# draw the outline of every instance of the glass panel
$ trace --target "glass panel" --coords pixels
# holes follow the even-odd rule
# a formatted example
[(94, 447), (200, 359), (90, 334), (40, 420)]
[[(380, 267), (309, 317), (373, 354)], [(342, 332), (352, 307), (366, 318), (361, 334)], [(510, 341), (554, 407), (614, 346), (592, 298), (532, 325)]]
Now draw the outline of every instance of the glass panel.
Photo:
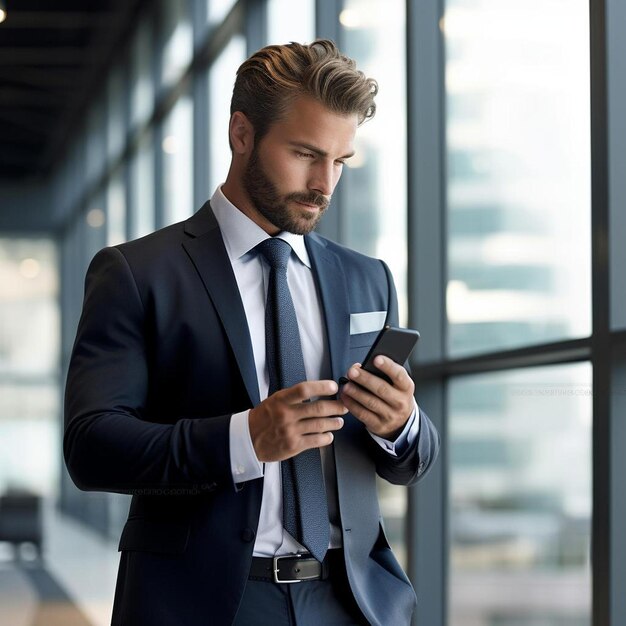
[(133, 126), (146, 121), (152, 112), (154, 97), (154, 88), (152, 76), (152, 40), (148, 22), (143, 21), (139, 27), (133, 44), (131, 56), (131, 122)]
[(343, 51), (355, 59), (360, 70), (378, 81), (380, 90), (376, 99), (377, 109), (376, 116), (357, 131), (356, 155), (349, 160), (341, 181), (341, 196), (345, 203), (341, 226), (343, 243), (364, 253), (384, 259), (388, 263), (396, 281), (402, 324), (407, 322), (406, 272), (407, 257), (406, 242), (406, 124), (405, 1), (393, 0), (383, 3), (372, 0), (346, 0), (340, 16), (344, 42)]
[(109, 159), (115, 159), (122, 151), (125, 141), (125, 108), (124, 103), (126, 91), (124, 87), (123, 74), (120, 68), (111, 74), (108, 85), (108, 130), (107, 134), (108, 154)]
[(226, 16), (234, 4), (236, 0), (206, 0), (207, 4), (207, 12), (208, 22), (213, 25), (219, 24)]
[(168, 225), (185, 219), (191, 215), (193, 211), (192, 191), (193, 187), (193, 170), (192, 166), (193, 154), (192, 138), (193, 120), (192, 99), (186, 95), (179, 99), (165, 121), (162, 143), (161, 147), (163, 151), (163, 165), (164, 225)]
[(99, 105), (92, 109), (89, 115), (87, 127), (86, 150), (86, 171), (87, 183), (93, 182), (96, 178), (102, 174), (106, 152), (106, 119), (102, 105)]
[[(393, 0), (383, 3), (372, 0), (345, 0), (340, 16), (344, 44), (342, 51), (356, 60), (358, 69), (378, 81), (380, 90), (376, 98), (377, 110), (375, 117), (358, 129), (355, 144), (356, 154), (348, 161), (339, 184), (341, 197), (344, 203), (341, 219), (341, 235), (343, 243), (366, 254), (384, 259), (393, 273), (398, 293), (401, 323), (406, 325), (407, 313), (406, 270), (406, 126), (405, 1)], [(406, 568), (406, 552), (404, 526), (407, 506), (407, 488), (379, 481), (379, 496), (387, 535), (398, 559)]]
[(126, 241), (126, 205), (125, 186), (122, 173), (118, 171), (109, 181), (107, 200), (107, 245), (112, 246), (117, 245)]
[(130, 164), (132, 181), (132, 209), (130, 237), (132, 239), (143, 236), (155, 230), (154, 180), (154, 168), (153, 139), (151, 133), (143, 138)]
[(455, 379), (449, 385), (450, 533), (450, 626), (542, 626), (546, 625), (581, 626), (590, 624), (591, 420), (592, 416), (591, 367), (587, 363), (513, 371)]
[(58, 309), (56, 299), (58, 288), (58, 280), (56, 264), (56, 249), (51, 241), (37, 239), (0, 239), (0, 376), (9, 373), (13, 375), (48, 375), (56, 372), (58, 367)]
[[(28, 490), (43, 496), (54, 496), (57, 492), (59, 475), (60, 407), (60, 396), (57, 381), (12, 383), (4, 382), (0, 377), (0, 438), (2, 453), (0, 457), (0, 495), (9, 490)], [(26, 330), (22, 327), (20, 337), (25, 336)]]
[(293, 41), (300, 43), (308, 43), (315, 39), (315, 0), (300, 0), (296, 2), (289, 0), (268, 0), (268, 41), (272, 44), (284, 44)]
[(508, 348), (590, 334), (590, 168), (588, 3), (583, 0), (533, 0), (525, 3), (497, 0), (447, 0), (443, 25), (446, 42), (448, 205), (448, 260), (447, 309), (449, 325), (449, 352), (454, 355)]
[(231, 154), (228, 141), (228, 133), (230, 114), (230, 103), (237, 69), (246, 58), (246, 50), (245, 37), (238, 35), (233, 37), (209, 70), (209, 105), (210, 109), (209, 130), (210, 162), (210, 184), (209, 188), (211, 195), (218, 185), (225, 181), (231, 159)]
[(84, 259), (87, 266), (95, 254), (107, 244), (107, 235), (106, 199), (103, 193), (98, 193), (91, 201), (84, 215), (85, 227), (81, 227), (81, 236), (82, 252), (81, 257)]
[(27, 489), (44, 496), (55, 493), (59, 467), (58, 443), (60, 402), (58, 384), (59, 356), (59, 339), (58, 274), (56, 249), (52, 241), (42, 239), (0, 239), (0, 496), (8, 489)]
[(187, 0), (169, 0), (162, 3), (163, 13), (163, 48), (161, 82), (163, 86), (170, 86), (178, 79), (191, 61), (193, 49), (193, 34), (192, 27), (187, 10)]

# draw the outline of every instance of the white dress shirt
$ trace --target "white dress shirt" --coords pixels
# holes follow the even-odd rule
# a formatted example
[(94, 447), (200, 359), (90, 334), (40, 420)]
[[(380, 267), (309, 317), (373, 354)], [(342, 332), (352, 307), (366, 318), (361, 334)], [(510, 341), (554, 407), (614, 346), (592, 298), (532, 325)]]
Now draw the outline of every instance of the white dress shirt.
[[(265, 336), (265, 306), (270, 267), (266, 261), (254, 251), (255, 246), (270, 236), (229, 201), (218, 187), (211, 199), (211, 206), (218, 222), (240, 293), (248, 324), (261, 400), (268, 396), (269, 379), (266, 363)], [(264, 477), (261, 511), (254, 549), (254, 556), (274, 556), (306, 550), (282, 527), (282, 486), (279, 462), (260, 463), (256, 456), (249, 431), (248, 410), (232, 415), (230, 423), (230, 459), (234, 482), (238, 483)], [(313, 277), (310, 260), (302, 236), (282, 232), (278, 236), (288, 242), (294, 251), (288, 262), (287, 278), (297, 316), (306, 375), (308, 380), (330, 379), (331, 373), (323, 312)], [(330, 548), (341, 547), (341, 533), (337, 501), (335, 467), (330, 447), (321, 447), (320, 451), (328, 502), (330, 525)], [(404, 449), (415, 440), (419, 429), (419, 419), (415, 419), (417, 406), (401, 435), (393, 442), (371, 435), (389, 454), (396, 454), (396, 450)]]

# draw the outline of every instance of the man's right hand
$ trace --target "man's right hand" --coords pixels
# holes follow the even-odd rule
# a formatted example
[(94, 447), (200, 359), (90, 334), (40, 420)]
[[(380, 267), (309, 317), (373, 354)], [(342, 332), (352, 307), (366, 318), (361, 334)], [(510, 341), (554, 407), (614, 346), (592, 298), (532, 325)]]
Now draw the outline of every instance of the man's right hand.
[[(345, 415), (348, 411), (341, 401), (326, 398), (336, 394), (339, 388), (333, 380), (323, 381), (306, 381), (274, 393), (249, 412), (249, 428), (252, 441), (258, 460), (262, 462), (281, 461), (292, 457), (307, 449), (330, 445), (334, 438), (332, 431), (339, 430), (345, 421), (340, 416)], [(309, 402), (310, 398), (320, 398)]]

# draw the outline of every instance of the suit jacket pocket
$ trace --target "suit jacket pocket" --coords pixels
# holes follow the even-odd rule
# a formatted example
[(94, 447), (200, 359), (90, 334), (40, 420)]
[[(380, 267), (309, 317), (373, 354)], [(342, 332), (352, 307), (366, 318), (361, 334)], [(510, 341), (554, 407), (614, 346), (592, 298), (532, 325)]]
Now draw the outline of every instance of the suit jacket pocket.
[(373, 343), (380, 331), (372, 331), (374, 332), (359, 333), (350, 335), (349, 345), (350, 349), (366, 347), (369, 348)]
[(188, 542), (190, 529), (189, 523), (168, 520), (164, 521), (144, 518), (129, 518), (124, 527), (119, 544), (119, 551), (132, 551), (151, 552), (165, 554), (178, 554), (184, 552)]

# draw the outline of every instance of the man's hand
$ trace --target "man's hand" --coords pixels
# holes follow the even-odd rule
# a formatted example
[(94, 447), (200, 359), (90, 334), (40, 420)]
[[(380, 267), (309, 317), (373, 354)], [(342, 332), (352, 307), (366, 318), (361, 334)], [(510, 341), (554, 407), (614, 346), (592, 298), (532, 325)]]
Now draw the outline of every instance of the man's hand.
[[(249, 428), (252, 441), (258, 460), (262, 462), (281, 461), (292, 457), (307, 449), (330, 445), (334, 438), (332, 431), (340, 429), (345, 421), (341, 416), (349, 412), (342, 402), (325, 398), (337, 394), (338, 388), (334, 381), (324, 381), (306, 381), (274, 393), (249, 412)], [(322, 398), (308, 402), (312, 398)]]
[(413, 411), (414, 405), (414, 384), (405, 368), (386, 357), (379, 355), (374, 361), (375, 366), (389, 377), (394, 384), (390, 384), (381, 378), (362, 369), (360, 364), (355, 364), (349, 369), (347, 377), (352, 381), (343, 386), (340, 396), (344, 404), (354, 416), (362, 422), (370, 432), (393, 442), (402, 431)]

